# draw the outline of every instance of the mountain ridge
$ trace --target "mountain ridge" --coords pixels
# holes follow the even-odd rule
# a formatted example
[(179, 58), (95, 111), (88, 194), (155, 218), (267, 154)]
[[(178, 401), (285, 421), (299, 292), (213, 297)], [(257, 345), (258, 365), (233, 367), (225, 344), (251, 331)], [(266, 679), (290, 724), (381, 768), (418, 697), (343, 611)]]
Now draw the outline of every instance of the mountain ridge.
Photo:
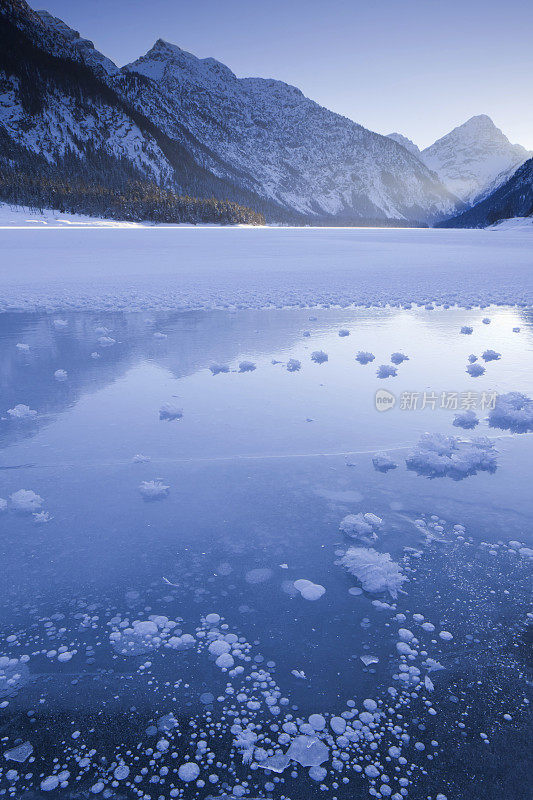
[[(23, 0), (1, 0), (0, 15), (4, 24), (3, 41), (9, 43), (10, 32), (15, 28), (29, 63), (22, 65), (12, 46), (0, 54), (0, 126), (13, 154), (21, 146), (35, 158), (58, 164), (66, 156), (83, 171), (86, 150), (112, 160), (113, 171), (130, 170), (165, 188), (242, 202), (266, 214), (271, 221), (358, 224), (366, 219), (404, 222), (431, 221), (448, 216), (461, 205), (430, 170), (398, 144), (318, 105), (298, 89), (280, 81), (258, 78), (237, 78), (229, 68), (214, 59), (200, 59), (161, 39), (133, 64), (119, 68), (64, 23), (46, 12), (33, 12)], [(27, 95), (32, 97), (33, 114), (29, 113)], [(35, 86), (27, 79), (30, 72)]]

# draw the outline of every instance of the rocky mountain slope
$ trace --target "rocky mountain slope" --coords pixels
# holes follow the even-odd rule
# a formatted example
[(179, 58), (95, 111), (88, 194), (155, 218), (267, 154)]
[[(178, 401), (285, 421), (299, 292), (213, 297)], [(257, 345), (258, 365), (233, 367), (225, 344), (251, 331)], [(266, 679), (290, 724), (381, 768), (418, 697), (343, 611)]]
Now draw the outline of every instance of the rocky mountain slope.
[(444, 222), (440, 223), (439, 227), (465, 227), (469, 228), (486, 227), (501, 220), (517, 217), (533, 217), (533, 157), (519, 167), (511, 178), (486, 198), (475, 205), (464, 213)]
[(197, 196), (212, 196), (247, 204), (276, 221), (354, 223), (364, 220), (434, 221), (450, 215), (461, 205), (430, 169), (404, 147), (322, 107), (305, 97), (298, 89), (278, 81), (251, 78), (239, 80), (229, 68), (212, 59), (200, 59), (160, 39), (146, 55), (121, 70), (65, 24), (45, 12), (34, 13), (23, 0), (0, 0), (0, 143), (10, 162), (28, 168), (28, 163), (87, 174), (114, 175), (117, 181), (142, 178), (165, 188)]

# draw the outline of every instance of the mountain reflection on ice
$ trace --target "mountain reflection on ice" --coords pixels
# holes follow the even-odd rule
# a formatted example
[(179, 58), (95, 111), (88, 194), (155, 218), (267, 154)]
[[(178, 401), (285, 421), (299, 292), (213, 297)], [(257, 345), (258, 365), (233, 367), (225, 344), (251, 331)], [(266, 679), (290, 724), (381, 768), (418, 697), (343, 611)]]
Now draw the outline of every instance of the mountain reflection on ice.
[[(473, 393), (533, 396), (531, 321), (525, 311), (497, 309), (339, 309), (148, 314), (0, 315), (0, 451), (3, 590), (1, 606), (0, 688), (1, 792), (10, 797), (213, 798), (414, 797), (470, 797), (524, 799), (528, 796), (528, 669), (532, 502), (528, 488), (533, 456), (527, 428), (496, 428), (478, 404), (476, 430), (458, 430), (453, 421), (462, 408), (402, 408), (400, 395), (456, 393), (472, 402)], [(471, 453), (477, 438), (488, 437), (493, 468), (465, 469), (459, 481), (446, 460)], [(464, 372), (469, 354), (501, 353), (475, 381)], [(421, 442), (431, 442), (432, 471), (407, 469)], [(380, 380), (375, 370), (400, 352), (410, 357), (397, 364), (398, 376)], [(394, 409), (376, 411), (375, 392), (384, 387), (396, 397)], [(503, 406), (508, 418), (516, 405), (512, 397)], [(359, 352), (375, 354), (375, 361), (355, 358)]]

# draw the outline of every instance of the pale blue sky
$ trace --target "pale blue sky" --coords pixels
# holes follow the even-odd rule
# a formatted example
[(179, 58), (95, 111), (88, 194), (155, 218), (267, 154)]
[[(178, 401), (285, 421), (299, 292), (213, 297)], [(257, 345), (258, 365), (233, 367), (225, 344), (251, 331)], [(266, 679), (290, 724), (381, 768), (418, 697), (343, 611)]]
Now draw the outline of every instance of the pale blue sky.
[(533, 2), (529, 0), (449, 0), (440, 3), (433, 0), (323, 0), (195, 0), (32, 0), (33, 8), (45, 8), (94, 41), (97, 47), (121, 66), (146, 52), (159, 36), (201, 57), (212, 56), (225, 63), (239, 76), (274, 77), (298, 86), (305, 94), (324, 105), (380, 133), (402, 132), (423, 148), (471, 116), (486, 112), (511, 140), (533, 149), (533, 49), (531, 42), (533, 27)]

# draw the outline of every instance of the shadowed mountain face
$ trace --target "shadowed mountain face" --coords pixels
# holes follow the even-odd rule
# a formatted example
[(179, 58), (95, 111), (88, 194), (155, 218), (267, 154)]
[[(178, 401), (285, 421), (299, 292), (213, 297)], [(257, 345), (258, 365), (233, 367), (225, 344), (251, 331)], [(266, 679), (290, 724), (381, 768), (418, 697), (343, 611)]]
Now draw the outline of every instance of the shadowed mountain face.
[(517, 217), (533, 217), (533, 159), (528, 159), (514, 174), (511, 178), (486, 198), (462, 214), (440, 224), (440, 227), (463, 227), (472, 228), (489, 226), (501, 220)]
[(461, 206), (456, 199), (418, 158), (392, 139), (371, 132), (352, 121), (331, 112), (305, 97), (298, 89), (278, 81), (252, 78), (238, 79), (229, 68), (213, 59), (200, 59), (159, 39), (148, 53), (121, 70), (68, 26), (44, 12), (34, 12), (21, 0), (4, 0), (0, 8), (0, 89), (4, 100), (0, 112), (0, 137), (11, 160), (29, 170), (35, 162), (62, 163), (72, 173), (116, 175), (124, 179), (144, 179), (186, 194), (230, 199), (264, 213), (270, 221), (354, 223), (366, 220), (431, 221), (448, 216)]

